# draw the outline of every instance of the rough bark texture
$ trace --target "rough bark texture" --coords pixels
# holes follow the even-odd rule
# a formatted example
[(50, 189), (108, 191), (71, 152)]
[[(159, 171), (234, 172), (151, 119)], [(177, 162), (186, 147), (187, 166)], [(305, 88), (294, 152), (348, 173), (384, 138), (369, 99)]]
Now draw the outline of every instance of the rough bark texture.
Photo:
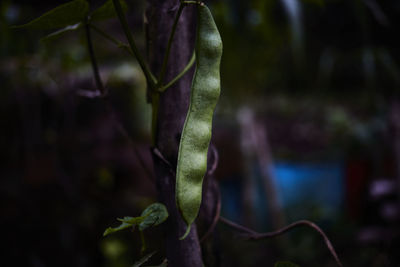
[[(155, 166), (157, 187), (159, 194), (160, 201), (166, 205), (170, 216), (165, 225), (166, 252), (169, 266), (178, 267), (199, 267), (203, 266), (199, 242), (195, 225), (192, 226), (191, 232), (183, 242), (178, 239), (186, 231), (186, 226), (177, 209), (175, 202), (175, 177), (174, 173), (176, 164), (180, 137), (189, 104), (190, 89), (193, 72), (193, 68), (173, 86), (161, 95), (158, 116), (156, 143), (158, 149), (171, 166), (154, 154), (153, 158)], [(159, 75), (169, 36), (175, 16), (179, 6), (179, 0), (148, 0), (148, 7), (146, 11), (149, 60), (153, 72), (157, 76)], [(166, 74), (164, 81), (167, 82), (182, 70), (189, 60), (193, 52), (195, 37), (195, 6), (187, 6), (183, 12), (178, 25), (172, 46)]]

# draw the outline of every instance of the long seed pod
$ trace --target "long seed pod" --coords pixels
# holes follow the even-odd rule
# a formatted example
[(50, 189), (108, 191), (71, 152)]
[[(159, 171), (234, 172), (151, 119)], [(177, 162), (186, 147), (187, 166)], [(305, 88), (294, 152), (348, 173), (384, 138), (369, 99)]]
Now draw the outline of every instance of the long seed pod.
[(207, 153), (211, 137), (212, 119), (214, 111), (220, 95), (220, 64), (222, 53), (222, 41), (219, 33), (211, 13), (207, 6), (202, 3), (197, 6), (197, 37), (195, 45), (196, 61), (196, 68), (192, 84), (191, 91), (190, 103), (183, 129), (180, 142), (176, 175), (176, 201), (183, 218), (187, 225), (186, 233), (179, 239), (183, 239), (189, 234), (191, 225), (197, 217), (201, 203), (203, 179), (207, 169)]

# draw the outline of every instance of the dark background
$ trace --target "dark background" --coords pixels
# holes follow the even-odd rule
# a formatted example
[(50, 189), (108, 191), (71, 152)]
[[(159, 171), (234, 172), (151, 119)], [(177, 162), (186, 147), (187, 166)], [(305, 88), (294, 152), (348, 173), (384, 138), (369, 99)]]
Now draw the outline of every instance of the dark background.
[[(295, 207), (285, 203), (281, 211), (288, 223), (296, 219), (314, 220), (327, 232), (345, 266), (399, 266), (399, 189), (398, 150), (400, 117), (399, 106), (400, 63), (398, 30), (400, 25), (400, 2), (395, 0), (327, 0), (219, 1), (206, 1), (211, 8), (225, 45), (221, 69), (222, 93), (215, 117), (213, 139), (220, 155), (216, 176), (222, 188), (222, 215), (260, 231), (271, 231), (273, 219), (264, 200), (271, 201), (259, 187), (263, 167), (258, 163), (256, 150), (245, 142), (247, 128), (240, 123), (240, 116), (249, 111), (266, 134), (265, 141), (271, 149), (267, 150), (279, 186), (282, 182), (279, 170), (308, 170), (305, 177), (323, 169), (318, 186), (300, 177), (292, 196), (297, 202)], [(116, 218), (139, 215), (142, 210), (157, 199), (150, 153), (150, 107), (146, 102), (146, 87), (144, 78), (135, 60), (93, 32), (93, 40), (102, 78), (109, 90), (111, 107), (102, 99), (90, 99), (79, 96), (79, 91), (95, 89), (83, 31), (67, 33), (59, 39), (43, 43), (38, 40), (50, 32), (8, 28), (25, 23), (65, 1), (0, 1), (0, 137), (1, 261), (3, 266), (129, 266), (140, 257), (141, 240), (138, 233), (126, 231), (103, 239), (103, 229), (117, 224)], [(295, 230), (282, 239), (254, 242), (243, 241), (223, 225), (219, 225), (218, 253), (220, 266), (272, 266), (277, 260), (290, 260), (302, 266), (335, 266), (320, 237), (308, 229)], [(129, 8), (129, 22), (141, 50), (145, 56), (143, 23), (144, 1), (127, 1)], [(158, 250), (151, 264), (159, 264), (164, 256), (161, 230), (155, 228), (145, 232), (149, 251)], [(118, 21), (111, 19), (97, 25), (117, 38), (124, 40)], [(329, 174), (340, 183), (336, 188), (323, 188)], [(300, 10), (290, 17), (291, 2)], [(334, 196), (335, 202), (324, 202), (327, 194)], [(105, 1), (90, 1), (93, 9)], [(119, 122), (124, 126), (129, 138), (118, 128)], [(334, 211), (324, 216), (327, 206)], [(306, 198), (300, 193), (308, 189)], [(313, 197), (318, 191), (322, 199)]]

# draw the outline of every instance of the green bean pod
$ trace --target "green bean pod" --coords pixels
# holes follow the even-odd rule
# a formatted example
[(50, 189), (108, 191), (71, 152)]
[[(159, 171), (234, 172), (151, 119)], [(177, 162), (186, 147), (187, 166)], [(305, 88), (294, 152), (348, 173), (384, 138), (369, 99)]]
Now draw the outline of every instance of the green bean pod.
[(201, 203), (202, 195), (202, 187), (203, 179), (207, 170), (207, 157), (208, 149), (211, 138), (212, 119), (214, 111), (220, 95), (220, 64), (222, 53), (222, 41), (219, 33), (211, 13), (207, 6), (202, 3), (197, 6), (197, 36), (195, 45), (196, 61), (196, 68), (191, 88), (190, 104), (181, 136), (176, 175), (176, 202), (182, 216), (187, 225), (187, 229), (184, 235), (179, 239), (183, 239), (189, 234), (191, 225), (197, 217)]

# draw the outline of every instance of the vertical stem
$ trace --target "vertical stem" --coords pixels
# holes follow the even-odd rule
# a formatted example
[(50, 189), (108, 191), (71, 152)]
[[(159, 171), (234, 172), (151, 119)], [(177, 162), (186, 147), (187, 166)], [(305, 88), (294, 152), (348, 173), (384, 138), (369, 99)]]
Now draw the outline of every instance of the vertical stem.
[[(166, 205), (170, 217), (163, 225), (164, 229), (166, 253), (169, 266), (203, 267), (202, 255), (196, 229), (193, 225), (191, 232), (185, 240), (180, 241), (179, 237), (185, 232), (186, 226), (176, 206), (175, 195), (175, 177), (173, 169), (176, 165), (180, 136), (189, 104), (191, 79), (193, 72), (189, 72), (167, 90), (159, 95), (159, 100), (153, 102), (158, 102), (158, 110), (153, 110), (155, 119), (154, 123), (157, 130), (154, 137), (158, 149), (163, 156), (170, 164), (167, 164), (154, 153), (153, 157), (159, 201)], [(161, 73), (164, 57), (162, 51), (166, 51), (171, 30), (176, 19), (176, 13), (172, 13), (180, 4), (180, 0), (148, 0), (148, 7), (146, 11), (149, 55), (149, 59), (153, 73)], [(192, 55), (195, 37), (195, 9), (188, 5), (182, 13), (175, 33), (174, 40), (171, 44), (167, 69), (165, 73), (165, 80), (172, 80), (186, 65)]]
[(92, 68), (96, 84), (97, 88), (100, 92), (102, 96), (105, 94), (105, 89), (100, 76), (96, 58), (94, 52), (92, 40), (90, 30), (89, 24), (86, 21), (85, 25), (85, 29), (87, 42), (88, 50), (92, 66)]
[(157, 82), (155, 78), (152, 74), (147, 66), (144, 61), (138, 50), (132, 35), (131, 33), (125, 16), (120, 3), (119, 0), (113, 0), (113, 2), (115, 9), (120, 21), (122, 27), (127, 39), (132, 51), (137, 59), (139, 64), (143, 71), (147, 81), (152, 89), (154, 89)]
[(92, 24), (88, 24), (90, 25), (88, 26), (104, 38), (108, 40), (117, 46), (125, 50), (132, 55), (135, 56), (128, 45), (121, 42), (116, 39), (96, 26)]
[(151, 97), (152, 103), (152, 116), (151, 129), (152, 141), (152, 145), (153, 147), (157, 147), (157, 122), (159, 103), (160, 97), (160, 93), (156, 92), (154, 93), (153, 93)]
[[(167, 48), (164, 57), (163, 61), (159, 78), (156, 87), (161, 87), (165, 76), (168, 61), (172, 44), (173, 37), (174, 37), (177, 25), (180, 17), (183, 10), (184, 4), (180, 3), (179, 8), (176, 15), (168, 41)], [(152, 131), (151, 129), (152, 135), (152, 142), (153, 146), (156, 146), (156, 140), (157, 124), (158, 108), (160, 95), (157, 92), (152, 95)]]
[(185, 5), (181, 2), (178, 9), (172, 28), (169, 38), (166, 51), (164, 57), (161, 69), (161, 72), (158, 81), (158, 85), (161, 86), (163, 82), (169, 57), (172, 44), (173, 38), (174, 37), (178, 22), (182, 12)]

